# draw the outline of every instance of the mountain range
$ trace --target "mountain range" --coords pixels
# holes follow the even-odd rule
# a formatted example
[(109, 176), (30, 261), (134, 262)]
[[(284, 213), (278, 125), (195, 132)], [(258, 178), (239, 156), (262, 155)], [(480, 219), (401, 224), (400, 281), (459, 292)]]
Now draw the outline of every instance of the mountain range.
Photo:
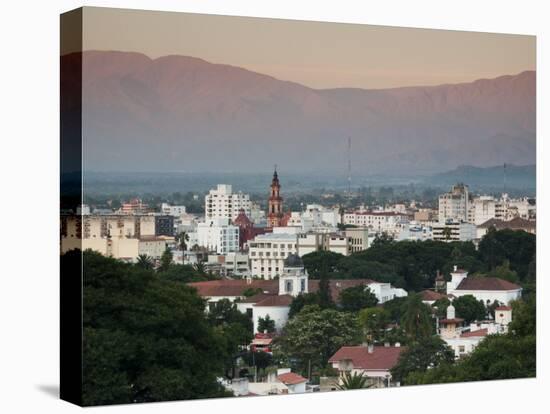
[[(281, 171), (347, 174), (347, 140), (351, 137), (351, 159), (353, 174), (431, 174), (450, 170), (461, 165), (488, 166), (508, 163), (517, 165), (534, 164), (536, 151), (535, 108), (536, 72), (530, 71), (467, 83), (371, 90), (354, 88), (316, 89), (233, 66), (211, 63), (195, 57), (172, 55), (154, 59), (138, 53), (110, 51), (83, 51), (82, 99), (85, 169), (99, 171), (185, 171), (250, 172), (270, 170), (275, 163)], [(71, 78), (80, 59), (75, 53), (61, 57), (62, 87), (65, 92), (77, 87), (78, 82)]]

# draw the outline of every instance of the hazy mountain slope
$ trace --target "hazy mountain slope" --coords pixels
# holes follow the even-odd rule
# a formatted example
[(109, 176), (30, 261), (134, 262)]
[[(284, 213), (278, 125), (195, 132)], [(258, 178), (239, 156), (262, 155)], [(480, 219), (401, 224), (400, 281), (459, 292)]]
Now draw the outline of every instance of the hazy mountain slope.
[[(88, 169), (119, 170), (217, 170), (250, 171), (269, 168), (276, 162), (284, 170), (345, 172), (346, 142), (349, 135), (353, 140), (353, 169), (360, 174), (402, 172), (421, 173), (443, 171), (460, 165), (530, 164), (535, 163), (535, 73), (531, 72), (462, 84), (377, 90), (345, 89), (317, 90), (232, 66), (212, 64), (200, 59), (182, 56), (168, 56), (153, 60), (136, 53), (114, 52), (85, 52), (83, 94), (86, 165)], [(70, 55), (62, 57), (62, 70), (69, 67)]]

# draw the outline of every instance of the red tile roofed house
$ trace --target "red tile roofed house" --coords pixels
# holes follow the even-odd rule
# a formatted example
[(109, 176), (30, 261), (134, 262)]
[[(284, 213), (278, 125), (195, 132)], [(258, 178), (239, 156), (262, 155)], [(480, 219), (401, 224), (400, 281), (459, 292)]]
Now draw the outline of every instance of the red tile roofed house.
[(248, 289), (257, 289), (270, 294), (278, 294), (278, 282), (275, 280), (261, 280), (239, 279), (237, 280), (218, 280), (199, 282), (193, 282), (188, 284), (188, 286), (195, 288), (200, 296), (216, 301), (223, 298), (227, 298), (231, 300), (244, 297), (243, 292)]
[(465, 332), (460, 335), (461, 338), (476, 337), (482, 337), (487, 336), (488, 332), (488, 329), (486, 328), (482, 329), (480, 329), (475, 331)]
[(374, 387), (387, 387), (391, 382), (391, 375), (390, 370), (398, 363), (399, 356), (407, 349), (396, 344), (395, 346), (374, 346), (370, 345), (352, 346), (345, 346), (340, 348), (329, 360), (333, 367), (339, 371), (341, 377), (347, 372), (361, 374), (365, 375), (369, 377)]
[(434, 304), (436, 300), (442, 299), (447, 297), (446, 295), (436, 292), (432, 290), (425, 290), (421, 292), (420, 293), (423, 302), (426, 304), (430, 305), (430, 306)]
[(281, 370), (279, 370), (277, 380), (282, 383), (288, 387), (289, 393), (302, 393), (306, 392), (306, 384), (308, 380), (300, 375), (289, 371), (288, 372), (280, 373)]
[(451, 274), (451, 281), (447, 283), (447, 295), (452, 295), (456, 297), (471, 295), (487, 304), (497, 301), (503, 304), (507, 305), (512, 301), (521, 298), (522, 287), (516, 284), (499, 278), (479, 276), (469, 276), (466, 271), (456, 269), (456, 266), (454, 270)]
[(461, 358), (472, 352), (478, 345), (488, 334), (488, 328), (478, 329), (474, 331), (464, 332), (458, 336), (453, 338), (443, 338), (449, 347), (453, 349), (456, 359)]
[[(190, 283), (189, 286), (194, 287), (202, 297), (206, 298), (209, 304), (209, 309), (212, 309), (216, 302), (222, 299), (226, 299), (236, 302), (238, 310), (251, 316), (254, 323), (254, 331), (258, 331), (259, 319), (268, 317), (275, 321), (275, 328), (278, 332), (286, 324), (291, 303), (294, 297), (302, 293), (315, 292), (319, 290), (319, 280), (309, 280), (301, 258), (297, 255), (291, 254), (285, 260), (285, 266), (278, 280), (254, 280), (250, 279), (232, 280), (220, 280)], [(382, 283), (367, 279), (353, 279), (349, 280), (330, 280), (329, 284), (333, 302), (338, 303), (342, 291), (349, 288), (359, 286), (368, 286), (381, 304), (398, 296), (406, 296), (407, 292), (402, 289), (393, 288), (390, 283)], [(252, 297), (244, 297), (245, 290), (258, 290)]]

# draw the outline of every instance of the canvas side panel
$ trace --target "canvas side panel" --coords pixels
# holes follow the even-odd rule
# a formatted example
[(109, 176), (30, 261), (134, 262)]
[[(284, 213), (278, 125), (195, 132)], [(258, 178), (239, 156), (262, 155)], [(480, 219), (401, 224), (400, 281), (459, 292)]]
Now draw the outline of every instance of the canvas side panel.
[(82, 204), (82, 46), (83, 13), (82, 9), (77, 9), (61, 15), (60, 24), (60, 145), (60, 247), (61, 251), (60, 280), (60, 398), (78, 405), (82, 405), (82, 238), (82, 216), (79, 208)]

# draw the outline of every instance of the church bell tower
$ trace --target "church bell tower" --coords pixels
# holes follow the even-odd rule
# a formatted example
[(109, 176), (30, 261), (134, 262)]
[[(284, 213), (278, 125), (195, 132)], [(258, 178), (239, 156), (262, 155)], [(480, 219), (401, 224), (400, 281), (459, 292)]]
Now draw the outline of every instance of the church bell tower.
[(268, 227), (276, 227), (280, 226), (283, 215), (283, 200), (280, 194), (280, 185), (276, 168), (276, 165), (275, 168), (272, 180), (270, 192), (270, 196), (268, 202)]

